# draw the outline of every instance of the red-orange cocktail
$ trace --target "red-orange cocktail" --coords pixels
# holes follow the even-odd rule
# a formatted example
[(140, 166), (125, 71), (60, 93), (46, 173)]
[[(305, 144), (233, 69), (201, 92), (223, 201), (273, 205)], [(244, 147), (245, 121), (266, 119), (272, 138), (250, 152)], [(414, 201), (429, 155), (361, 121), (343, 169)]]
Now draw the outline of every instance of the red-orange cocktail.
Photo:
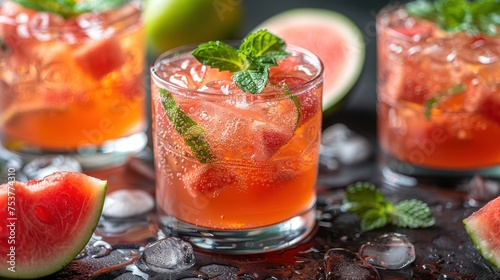
[(173, 234), (187, 236), (195, 245), (206, 249), (233, 252), (253, 252), (277, 249), (296, 242), (310, 231), (314, 223), (315, 186), (317, 174), (318, 152), (321, 127), (322, 66), (320, 61), (312, 54), (299, 48), (289, 47), (291, 55), (270, 69), (270, 77), (266, 87), (261, 94), (252, 94), (239, 89), (232, 80), (233, 74), (200, 64), (190, 53), (192, 48), (179, 49), (166, 53), (157, 60), (152, 68), (153, 130), (157, 178), (157, 190), (156, 194), (161, 223)]
[[(2, 145), (16, 152), (31, 154), (58, 153), (111, 153), (119, 151), (140, 149), (144, 144), (145, 137), (138, 137), (145, 130), (144, 101), (144, 50), (143, 27), (141, 20), (141, 2), (133, 0), (107, 11), (91, 12), (66, 17), (53, 13), (30, 10), (10, 1), (3, 1), (0, 10), (0, 36), (1, 40), (0, 63), (0, 129)], [(120, 139), (135, 138), (136, 142), (118, 147), (112, 144)]]
[(383, 10), (377, 18), (378, 38), (378, 107), (379, 139), (381, 147), (386, 159), (385, 171), (417, 177), (451, 177), (464, 178), (474, 174), (495, 175), (495, 169), (500, 163), (500, 152), (496, 141), (500, 136), (500, 92), (498, 79), (500, 71), (500, 37), (483, 35), (472, 36), (463, 32), (454, 33), (445, 31), (433, 22), (410, 16), (402, 7), (391, 7)]

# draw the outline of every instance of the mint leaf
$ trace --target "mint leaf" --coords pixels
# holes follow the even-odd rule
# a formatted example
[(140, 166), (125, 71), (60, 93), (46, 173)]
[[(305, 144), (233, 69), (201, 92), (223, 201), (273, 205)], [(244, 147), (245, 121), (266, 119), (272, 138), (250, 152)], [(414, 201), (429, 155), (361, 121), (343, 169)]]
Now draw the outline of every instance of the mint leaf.
[(74, 0), (55, 0), (51, 1), (43, 0), (11, 0), (14, 2), (24, 7), (24, 8), (42, 12), (47, 12), (57, 14), (67, 19), (78, 15), (83, 13), (92, 12), (99, 12), (116, 8), (121, 6), (129, 0), (109, 0), (105, 1), (91, 0), (84, 0), (80, 1)]
[(237, 84), (239, 88), (251, 93), (260, 93), (264, 89), (266, 85), (268, 80), (269, 72), (268, 68), (262, 68), (251, 70), (239, 71), (234, 74), (232, 80)]
[(286, 58), (289, 54), (286, 50), (286, 45), (284, 41), (278, 37), (264, 29), (262, 29), (248, 35), (242, 42), (239, 48), (239, 51), (248, 57), (255, 59), (262, 57), (270, 58), (276, 61)]
[(382, 209), (369, 209), (363, 214), (361, 222), (361, 230), (364, 231), (364, 232), (383, 227), (388, 224), (389, 220), (387, 214), (383, 211), (380, 210)]
[(497, 36), (497, 26), (500, 26), (500, 0), (479, 0), (475, 1), (459, 0), (437, 0), (433, 2), (426, 0), (416, 0), (408, 3), (404, 5), (404, 9), (413, 17), (429, 20), (435, 23), (442, 29), (448, 32), (465, 32), (473, 36), (477, 36), (480, 32), (492, 36)]
[(200, 44), (191, 54), (201, 63), (210, 67), (217, 68), (222, 71), (236, 72), (244, 69), (244, 61), (242, 57), (240, 57), (239, 51), (232, 46), (219, 41), (211, 41), (206, 43)]
[(243, 40), (238, 49), (219, 41), (211, 42), (199, 45), (192, 53), (195, 58), (201, 63), (218, 69), (222, 71), (229, 71), (234, 73), (233, 80), (238, 87), (242, 90), (254, 94), (261, 93), (265, 87), (269, 78), (269, 67), (276, 66), (278, 61), (286, 58), (289, 54), (286, 50), (286, 45), (284, 41), (266, 30), (259, 30), (246, 36)]
[(402, 201), (395, 205), (386, 200), (385, 196), (370, 183), (357, 183), (347, 187), (343, 202), (342, 208), (345, 212), (354, 214), (361, 219), (361, 231), (367, 231), (382, 227), (388, 224), (392, 224), (398, 227), (407, 227), (411, 228), (426, 227), (432, 226), (435, 222), (431, 212), (426, 204), (418, 200), (414, 199)]
[(193, 120), (183, 111), (179, 108), (170, 92), (164, 89), (159, 89), (162, 105), (165, 110), (167, 116), (176, 131), (183, 139), (192, 152), (194, 156), (199, 162), (204, 163), (214, 159), (209, 144), (205, 138), (204, 129)]
[(427, 227), (434, 225), (435, 221), (429, 208), (426, 204), (418, 200), (413, 199), (409, 200), (402, 201), (395, 205), (391, 217), (391, 223), (399, 227), (408, 227), (410, 228)]
[(424, 115), (426, 119), (430, 119), (431, 115), (432, 109), (436, 108), (442, 101), (448, 97), (465, 92), (467, 88), (466, 87), (466, 86), (462, 84), (458, 84), (458, 85), (452, 87), (446, 91), (439, 93), (435, 96), (427, 99), (424, 104)]
[(412, 16), (418, 18), (434, 21), (436, 20), (438, 15), (437, 14), (436, 8), (433, 2), (421, 0), (417, 0), (419, 1), (414, 1), (407, 3), (404, 7), (407, 12)]
[(388, 202), (384, 196), (373, 184), (358, 182), (357, 184), (351, 185), (347, 188), (345, 196), (343, 200), (343, 206), (345, 209), (345, 211), (355, 214), (359, 217), (363, 216), (365, 212), (371, 209), (385, 209)]

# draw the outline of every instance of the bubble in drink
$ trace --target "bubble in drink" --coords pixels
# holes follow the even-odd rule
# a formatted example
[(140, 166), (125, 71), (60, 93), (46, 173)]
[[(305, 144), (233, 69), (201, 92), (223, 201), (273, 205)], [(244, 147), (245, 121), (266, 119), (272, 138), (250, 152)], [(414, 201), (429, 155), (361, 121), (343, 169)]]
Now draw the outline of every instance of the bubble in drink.
[(409, 242), (406, 236), (398, 233), (389, 233), (381, 236), (372, 242), (368, 242), (362, 245), (359, 252), (360, 257), (367, 262), (375, 266), (393, 270), (397, 270), (403, 268), (411, 263), (415, 260), (415, 250), (413, 244)]
[(324, 256), (326, 280), (349, 280), (353, 279), (360, 280), (378, 280), (380, 277), (376, 269), (371, 265), (363, 260), (356, 254), (348, 250), (340, 248), (334, 248), (327, 251)]
[(136, 266), (141, 270), (147, 273), (168, 273), (166, 274), (181, 272), (191, 267), (195, 262), (195, 258), (192, 246), (188, 243), (176, 237), (167, 237), (169, 238), (162, 239), (148, 245), (141, 254), (135, 263)]

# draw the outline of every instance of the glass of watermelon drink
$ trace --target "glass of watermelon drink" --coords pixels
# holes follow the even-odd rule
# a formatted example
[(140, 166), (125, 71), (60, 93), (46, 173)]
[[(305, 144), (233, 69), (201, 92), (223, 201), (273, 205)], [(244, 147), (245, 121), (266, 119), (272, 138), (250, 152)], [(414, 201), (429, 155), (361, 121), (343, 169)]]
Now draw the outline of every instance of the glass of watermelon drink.
[[(143, 27), (141, 19), (141, 0), (131, 0), (109, 10), (81, 12), (75, 14), (35, 11), (24, 7), (12, 1), (0, 1), (0, 125), (1, 145), (30, 159), (47, 154), (71, 154), (76, 156), (87, 169), (121, 162), (131, 153), (142, 149), (146, 143), (145, 95), (144, 76), (145, 59)], [(37, 5), (43, 5), (50, 2), (32, 1)]]
[(251, 253), (276, 250), (297, 243), (312, 231), (315, 221), (315, 191), (322, 112), (323, 67), (319, 59), (309, 51), (293, 46), (286, 47), (290, 55), (269, 70), (269, 80), (260, 94), (253, 94), (242, 90), (232, 81), (233, 73), (203, 65), (192, 55), (193, 45), (166, 52), (155, 61), (151, 69), (153, 117), (153, 134), (156, 174), (156, 198), (160, 222), (166, 233), (186, 239), (199, 248), (212, 251), (234, 253)]
[(382, 171), (388, 180), (398, 183), (412, 185), (419, 183), (438, 183), (437, 179), (444, 179), (450, 183), (466, 180), (475, 175), (489, 176), (497, 179), (500, 174), (500, 147), (497, 142), (500, 137), (500, 37), (487, 35), (482, 33), (450, 32), (433, 22), (412, 16), (405, 8), (398, 6), (384, 8), (377, 17), (378, 51), (378, 138), (382, 153)]

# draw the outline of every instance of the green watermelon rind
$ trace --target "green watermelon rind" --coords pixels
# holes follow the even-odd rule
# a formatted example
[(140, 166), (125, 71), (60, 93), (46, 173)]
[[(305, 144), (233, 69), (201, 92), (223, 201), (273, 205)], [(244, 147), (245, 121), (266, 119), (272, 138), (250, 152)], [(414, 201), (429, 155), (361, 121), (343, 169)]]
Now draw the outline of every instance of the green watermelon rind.
[(99, 199), (95, 201), (93, 211), (85, 213), (87, 216), (91, 217), (87, 224), (80, 225), (80, 230), (76, 231), (79, 233), (79, 239), (74, 239), (77, 241), (72, 246), (67, 248), (64, 252), (59, 251), (58, 253), (47, 257), (48, 262), (43, 262), (41, 261), (39, 266), (28, 269), (24, 268), (17, 268), (25, 266), (21, 263), (16, 263), (16, 271), (14, 272), (7, 270), (6, 263), (0, 264), (0, 277), (6, 277), (10, 279), (35, 279), (51, 275), (59, 271), (68, 265), (86, 246), (97, 226), (101, 215), (107, 188), (107, 181), (91, 177), (87, 177), (87, 182), (96, 184), (92, 187), (98, 190), (94, 190), (100, 194), (95, 197)]
[[(499, 208), (495, 211), (500, 214), (500, 196), (498, 198), (485, 205), (485, 206), (472, 214), (467, 218), (463, 220), (464, 227), (471, 240), (481, 255), (493, 265), (498, 268), (500, 268), (500, 250), (498, 250), (500, 247), (500, 241), (497, 241), (497, 244), (491, 244), (491, 240), (487, 240), (483, 231), (484, 229), (484, 224), (492, 222), (490, 221), (492, 220), (487, 217), (489, 213), (484, 214), (489, 207)], [(492, 213), (496, 213), (493, 210)], [(495, 245), (497, 248), (495, 250)]]
[[(332, 29), (340, 29), (348, 31), (350, 34), (349, 38), (343, 37), (350, 40), (358, 50), (356, 60), (349, 61), (350, 67), (349, 79), (346, 80), (342, 87), (335, 92), (327, 92), (327, 89), (324, 89), (322, 109), (325, 115), (333, 113), (339, 109), (348, 95), (352, 90), (358, 81), (360, 77), (364, 67), (366, 55), (366, 48), (362, 32), (353, 21), (344, 15), (336, 11), (317, 8), (297, 8), (285, 11), (269, 18), (253, 29), (256, 30), (273, 26), (290, 18), (300, 18), (303, 20), (308, 20), (317, 22), (321, 21), (326, 24), (332, 24)], [(328, 79), (328, 77), (323, 78)]]

